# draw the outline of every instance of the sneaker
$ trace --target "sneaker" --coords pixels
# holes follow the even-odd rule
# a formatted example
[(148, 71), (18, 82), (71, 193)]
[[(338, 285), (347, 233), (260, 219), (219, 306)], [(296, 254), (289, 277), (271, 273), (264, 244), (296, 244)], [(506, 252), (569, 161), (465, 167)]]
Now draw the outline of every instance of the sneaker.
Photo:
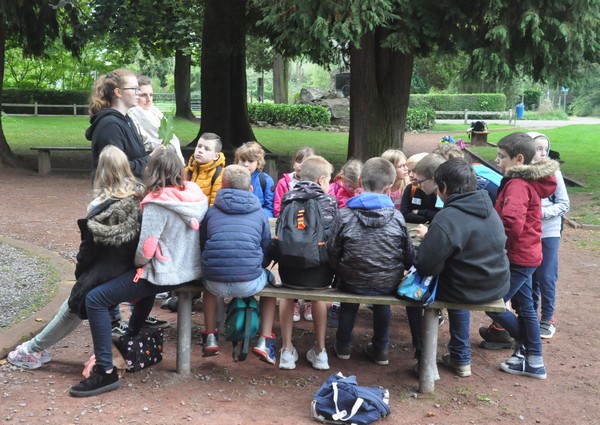
[(160, 307), (162, 309), (167, 309), (171, 311), (172, 312), (177, 312), (178, 301), (178, 297), (174, 296), (173, 296), (166, 299), (161, 302)]
[(365, 353), (372, 359), (375, 364), (380, 365), (389, 365), (388, 354), (388, 349), (376, 349), (372, 343), (368, 343), (365, 347)]
[(334, 351), (338, 359), (346, 360), (350, 359), (351, 355), (351, 344), (345, 344), (340, 342), (336, 340), (334, 343)]
[(168, 328), (171, 324), (167, 321), (158, 319), (157, 317), (150, 315), (146, 318), (144, 325), (143, 326), (155, 329), (161, 329)]
[(272, 334), (271, 337), (260, 336), (252, 350), (253, 353), (258, 356), (261, 360), (274, 365), (276, 362), (276, 352), (275, 354), (276, 339), (275, 334)]
[(326, 350), (324, 348), (318, 355), (316, 352), (314, 347), (308, 351), (306, 356), (307, 360), (311, 363), (312, 367), (317, 370), (329, 370), (328, 357)]
[(164, 292), (156, 294), (155, 298), (158, 299), (165, 299), (169, 297), (169, 292)]
[(333, 304), (328, 308), (327, 317), (327, 326), (332, 328), (336, 328), (338, 327), (339, 319), (339, 312), (340, 306)]
[(547, 374), (545, 366), (538, 367), (534, 367), (530, 366), (528, 362), (523, 358), (519, 363), (509, 364), (505, 362), (500, 364), (500, 369), (505, 372), (516, 375), (521, 375), (537, 379), (543, 380), (547, 378)]
[(300, 321), (301, 318), (300, 313), (300, 307), (298, 302), (294, 302), (293, 318), (293, 322), (297, 322)]
[(541, 321), (540, 322), (540, 337), (544, 339), (548, 339), (552, 338), (555, 333), (556, 329), (554, 324), (553, 321), (547, 321), (543, 320)]
[(119, 339), (127, 333), (128, 326), (128, 322), (122, 319), (118, 319), (120, 320), (114, 321), (112, 323), (112, 338), (115, 339)]
[(525, 360), (526, 354), (526, 350), (525, 346), (521, 344), (517, 344), (513, 353), (511, 357), (504, 362), (504, 363), (512, 365), (519, 365)]
[(217, 339), (216, 330), (210, 334), (206, 330), (202, 330), (203, 349), (202, 347), (203, 357), (207, 357), (217, 355), (219, 354), (220, 347), (219, 347)]
[(116, 367), (113, 367), (112, 373), (107, 374), (104, 370), (100, 369), (98, 365), (94, 365), (91, 373), (89, 377), (83, 380), (78, 384), (70, 388), (70, 395), (74, 397), (88, 397), (97, 395), (117, 389), (120, 385)]
[(51, 361), (51, 354), (46, 350), (36, 353), (29, 352), (29, 348), (30, 340), (17, 346), (15, 350), (9, 353), (7, 359), (11, 364), (29, 369), (36, 369)]
[(291, 370), (296, 368), (296, 362), (299, 358), (298, 354), (295, 348), (293, 347), (290, 349), (282, 348), (280, 352), (280, 362), (279, 367), (280, 369)]
[(307, 321), (313, 321), (312, 310), (312, 303), (309, 301), (304, 303), (304, 319)]
[(471, 368), (470, 364), (459, 364), (455, 363), (450, 354), (448, 353), (442, 356), (442, 363), (447, 366), (453, 369), (456, 375), (460, 377), (467, 377), (471, 376)]
[(480, 344), (482, 348), (490, 350), (503, 349), (508, 349), (513, 347), (514, 340), (506, 330), (498, 326), (494, 322), (490, 326), (486, 327), (484, 326), (479, 328), (479, 333), (483, 340)]

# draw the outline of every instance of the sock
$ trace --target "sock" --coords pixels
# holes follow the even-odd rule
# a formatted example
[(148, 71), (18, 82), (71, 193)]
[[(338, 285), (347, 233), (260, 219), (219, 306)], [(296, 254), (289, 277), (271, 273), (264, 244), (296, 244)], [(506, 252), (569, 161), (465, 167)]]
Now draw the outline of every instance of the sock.
[(544, 364), (542, 356), (537, 356), (529, 355), (531, 356), (527, 356), (527, 362), (530, 366), (535, 368), (539, 368), (544, 366)]

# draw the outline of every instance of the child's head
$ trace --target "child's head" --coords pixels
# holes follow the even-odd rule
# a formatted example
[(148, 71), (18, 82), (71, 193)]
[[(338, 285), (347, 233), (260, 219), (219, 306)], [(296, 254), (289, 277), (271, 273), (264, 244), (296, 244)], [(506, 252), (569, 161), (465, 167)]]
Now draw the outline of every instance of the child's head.
[(333, 172), (333, 167), (327, 160), (320, 156), (313, 155), (303, 161), (301, 169), (302, 176), (302, 180), (315, 182), (323, 188), (324, 192), (328, 192), (330, 179)]
[(155, 150), (149, 158), (148, 163), (144, 171), (144, 178), (146, 189), (146, 194), (151, 193), (160, 192), (164, 187), (171, 186), (175, 187), (179, 189), (184, 189), (184, 168), (175, 151), (163, 148), (160, 148)]
[(437, 154), (441, 156), (447, 160), (453, 158), (464, 158), (464, 154), (462, 150), (456, 145), (452, 143), (443, 142), (438, 145), (431, 153)]
[(102, 196), (108, 198), (122, 199), (131, 195), (138, 193), (138, 190), (141, 185), (137, 182), (131, 171), (128, 159), (124, 152), (112, 145), (107, 145), (100, 154), (94, 182), (94, 192), (96, 196)]
[(309, 147), (302, 147), (297, 149), (292, 157), (291, 165), (293, 169), (296, 174), (296, 178), (300, 180), (301, 174), (301, 163), (307, 158), (315, 154), (314, 150)]
[(238, 165), (229, 165), (223, 170), (222, 185), (223, 188), (237, 189), (242, 190), (249, 191), (251, 187), (251, 175), (248, 169), (242, 166)]
[(406, 164), (407, 164), (408, 176), (411, 181), (416, 179), (414, 172), (417, 163), (424, 158), (429, 154), (425, 152), (422, 153), (418, 153), (413, 155), (408, 158)]
[(518, 165), (526, 165), (531, 163), (535, 155), (535, 145), (532, 138), (524, 132), (515, 132), (500, 139), (497, 145), (497, 155), (496, 162), (502, 174), (504, 174), (508, 168)]
[(460, 194), (477, 190), (477, 177), (473, 168), (464, 158), (451, 158), (439, 165), (434, 174), (434, 179), (438, 189), (438, 193), (441, 199), (445, 201), (449, 195), (456, 194)]
[(235, 163), (245, 167), (252, 173), (257, 170), (263, 170), (265, 163), (265, 151), (256, 141), (252, 141), (244, 143), (244, 144), (235, 150)]
[(550, 142), (549, 138), (545, 135), (541, 133), (535, 132), (527, 132), (526, 134), (532, 138), (535, 146), (536, 152), (532, 161), (533, 162), (539, 161), (539, 160), (547, 158), (549, 153), (550, 147)]
[(384, 193), (388, 192), (396, 179), (397, 174), (393, 164), (389, 160), (382, 157), (376, 157), (368, 160), (363, 164), (360, 176), (360, 182), (365, 192)]
[(351, 159), (344, 164), (335, 179), (340, 179), (348, 191), (355, 193), (359, 190), (359, 178), (360, 177), (363, 165), (361, 161), (355, 159)]
[(408, 172), (407, 159), (405, 155), (401, 150), (395, 149), (389, 149), (382, 153), (381, 157), (387, 160), (392, 163), (396, 171), (396, 180), (406, 180), (408, 177)]
[(433, 178), (436, 170), (445, 160), (440, 156), (436, 154), (429, 154), (417, 163), (414, 170), (415, 179), (413, 182), (424, 192), (429, 195), (436, 192), (437, 187)]
[(220, 138), (217, 134), (208, 132), (201, 135), (194, 152), (194, 158), (197, 163), (202, 164), (207, 164), (217, 160), (221, 151), (222, 147), (222, 142)]

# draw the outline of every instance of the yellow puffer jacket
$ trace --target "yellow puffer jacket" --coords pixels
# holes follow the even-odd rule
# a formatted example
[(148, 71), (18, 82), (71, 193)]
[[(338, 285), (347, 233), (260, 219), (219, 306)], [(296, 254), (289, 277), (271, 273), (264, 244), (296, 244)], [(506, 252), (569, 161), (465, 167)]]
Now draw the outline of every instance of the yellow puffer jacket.
[[(222, 175), (225, 164), (225, 155), (221, 152), (218, 159), (212, 162), (205, 164), (197, 164), (192, 153), (185, 169), (185, 175), (187, 176), (187, 180), (194, 182), (198, 185), (209, 200), (209, 206), (214, 203), (217, 191), (221, 188), (222, 182)], [(213, 177), (218, 167), (220, 167), (218, 175), (213, 181)]]

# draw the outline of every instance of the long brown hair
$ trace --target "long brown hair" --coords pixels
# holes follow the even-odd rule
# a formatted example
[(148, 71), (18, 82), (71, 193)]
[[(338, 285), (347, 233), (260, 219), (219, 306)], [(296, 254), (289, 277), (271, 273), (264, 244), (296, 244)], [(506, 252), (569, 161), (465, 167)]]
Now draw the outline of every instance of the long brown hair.
[(176, 153), (170, 149), (158, 148), (149, 158), (147, 166), (144, 171), (144, 180), (146, 189), (145, 194), (158, 193), (165, 187), (172, 186), (182, 190), (184, 189), (184, 168)]
[(124, 78), (130, 76), (135, 76), (134, 72), (124, 69), (118, 69), (101, 76), (96, 80), (92, 89), (91, 98), (89, 106), (89, 114), (92, 116), (99, 112), (101, 109), (111, 107), (114, 99), (114, 90), (122, 86)]

